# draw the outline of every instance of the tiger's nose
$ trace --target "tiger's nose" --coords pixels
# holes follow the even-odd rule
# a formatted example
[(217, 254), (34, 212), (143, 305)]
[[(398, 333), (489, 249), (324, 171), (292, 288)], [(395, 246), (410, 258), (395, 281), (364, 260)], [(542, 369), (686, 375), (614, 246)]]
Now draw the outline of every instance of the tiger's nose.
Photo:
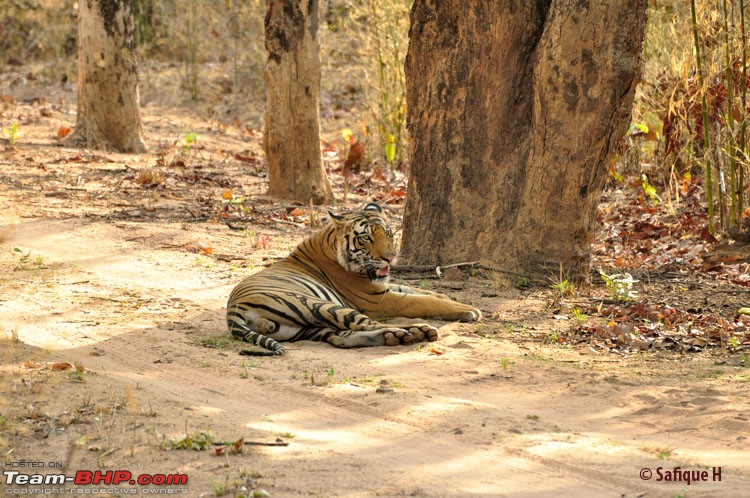
[(389, 264), (393, 261), (394, 257), (392, 256), (381, 256), (381, 259), (385, 261), (385, 262)]

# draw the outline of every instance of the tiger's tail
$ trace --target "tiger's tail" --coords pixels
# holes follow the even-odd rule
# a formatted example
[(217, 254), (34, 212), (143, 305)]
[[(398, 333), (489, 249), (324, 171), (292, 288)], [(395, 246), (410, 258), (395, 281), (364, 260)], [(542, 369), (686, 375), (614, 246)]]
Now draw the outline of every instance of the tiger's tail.
[(248, 325), (244, 317), (238, 313), (232, 310), (228, 310), (227, 315), (227, 324), (230, 332), (235, 338), (265, 349), (265, 351), (247, 350), (240, 351), (240, 355), (249, 356), (276, 356), (283, 355), (285, 351), (281, 344), (275, 340), (262, 334), (252, 330)]

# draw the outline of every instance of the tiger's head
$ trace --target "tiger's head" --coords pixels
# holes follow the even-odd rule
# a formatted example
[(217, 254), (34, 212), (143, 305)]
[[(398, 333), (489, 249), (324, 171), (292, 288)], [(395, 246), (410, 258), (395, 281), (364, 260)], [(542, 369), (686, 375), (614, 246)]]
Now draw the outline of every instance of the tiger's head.
[(340, 215), (328, 212), (336, 229), (337, 258), (340, 265), (348, 271), (358, 275), (366, 276), (372, 281), (384, 281), (388, 278), (390, 271), (390, 266), (396, 255), (396, 246), (394, 242), (392, 231), (381, 209), (377, 204), (370, 203), (361, 211)]

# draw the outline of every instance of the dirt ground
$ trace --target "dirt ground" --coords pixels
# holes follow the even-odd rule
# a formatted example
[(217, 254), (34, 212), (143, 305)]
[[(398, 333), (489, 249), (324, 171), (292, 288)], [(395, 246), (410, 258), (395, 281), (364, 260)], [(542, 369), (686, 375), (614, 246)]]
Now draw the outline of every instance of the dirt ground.
[[(397, 274), (395, 278), (443, 292), (482, 308), (486, 318), (479, 324), (440, 323), (440, 341), (416, 346), (341, 350), (319, 343), (294, 343), (282, 358), (248, 358), (237, 354), (244, 346), (227, 337), (223, 308), (231, 288), (246, 275), (282, 256), (313, 230), (328, 208), (345, 211), (373, 198), (378, 186), (352, 188), (347, 201), (315, 210), (268, 200), (257, 131), (208, 121), (185, 111), (146, 106), (143, 110), (147, 140), (153, 153), (137, 156), (62, 148), (57, 137), (60, 127), (73, 126), (72, 104), (16, 95), (3, 105), (3, 127), (12, 119), (22, 122), (16, 145), (0, 141), (0, 450), (4, 458), (3, 485), (7, 496), (40, 491), (37, 487), (9, 483), (12, 473), (87, 476), (80, 471), (125, 471), (137, 475), (187, 476), (187, 483), (168, 486), (119, 484), (46, 486), (78, 492), (186, 492), (194, 496), (445, 497), (627, 496), (670, 497), (747, 496), (750, 485), (750, 369), (727, 351), (618, 353), (546, 340), (570, 326), (570, 316), (555, 309), (553, 292), (545, 286), (519, 291), (496, 276), (466, 274), (466, 280), (437, 280), (428, 275)], [(343, 198), (344, 178), (333, 175), (337, 196)], [(401, 218), (401, 204), (388, 206), (396, 225)], [(187, 133), (197, 133), (198, 139), (187, 144)]]

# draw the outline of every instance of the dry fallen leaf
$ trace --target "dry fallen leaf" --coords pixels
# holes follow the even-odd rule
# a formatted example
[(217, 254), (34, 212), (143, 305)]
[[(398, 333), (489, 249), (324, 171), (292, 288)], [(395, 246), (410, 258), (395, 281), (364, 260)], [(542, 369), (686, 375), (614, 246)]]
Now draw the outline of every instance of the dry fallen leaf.
[(206, 255), (210, 255), (214, 252), (211, 246), (202, 242), (188, 244), (184, 247), (188, 252), (195, 253), (201, 253)]
[(361, 143), (357, 141), (351, 144), (347, 157), (344, 164), (344, 172), (347, 173), (352, 171), (357, 172), (360, 170), (362, 160), (365, 152), (364, 148)]
[(67, 127), (63, 125), (61, 125), (58, 129), (57, 133), (57, 137), (61, 139), (66, 137), (71, 133), (72, 129), (71, 127)]
[(135, 183), (142, 186), (155, 186), (164, 183), (165, 179), (162, 173), (156, 170), (146, 169), (147, 170), (140, 171), (138, 175), (135, 179)]

